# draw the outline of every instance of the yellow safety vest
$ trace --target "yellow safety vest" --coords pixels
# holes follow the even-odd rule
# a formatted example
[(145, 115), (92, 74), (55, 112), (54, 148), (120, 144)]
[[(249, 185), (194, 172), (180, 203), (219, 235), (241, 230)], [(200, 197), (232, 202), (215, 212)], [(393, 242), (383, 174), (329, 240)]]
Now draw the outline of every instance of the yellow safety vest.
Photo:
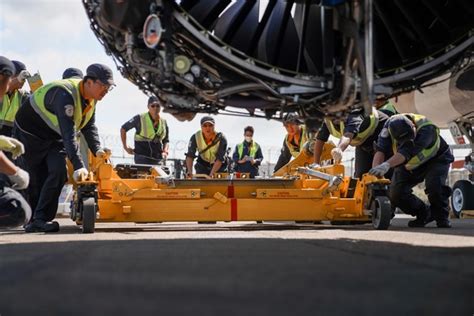
[[(259, 148), (259, 146), (256, 142), (252, 142), (250, 149), (249, 154), (250, 157), (255, 158), (257, 152)], [(239, 157), (239, 159), (242, 159), (243, 155), (244, 142), (243, 144), (243, 142), (239, 144), (238, 144), (237, 148)]]
[(158, 128), (156, 131), (154, 127), (154, 123), (151, 118), (148, 112), (147, 112), (140, 115), (141, 128), (139, 133), (135, 133), (135, 141), (153, 141), (157, 137), (161, 142), (166, 136), (166, 128), (167, 124), (165, 119), (161, 118), (159, 119)]
[[(435, 126), (437, 134), (436, 140), (431, 147), (423, 149), (423, 150), (413, 157), (404, 165), (407, 170), (412, 170), (418, 167), (436, 155), (440, 147), (439, 128), (435, 125), (423, 115), (415, 114), (396, 114), (399, 115), (404, 115), (409, 117), (415, 124), (417, 132), (421, 128), (430, 125)], [(396, 153), (398, 146), (397, 141), (391, 135), (393, 153)]]
[(79, 85), (80, 86), (81, 79), (65, 79), (63, 80), (54, 81), (41, 87), (30, 96), (30, 102), (33, 108), (49, 127), (61, 135), (57, 116), (53, 113), (46, 109), (44, 102), (45, 96), (49, 90), (56, 87), (60, 87), (66, 90), (73, 97), (74, 103), (74, 108), (73, 117), (75, 129), (79, 131), (89, 122), (95, 111), (96, 100), (92, 100), (91, 108), (83, 115), (81, 98)]
[(16, 90), (10, 99), (6, 93), (4, 96), (1, 104), (0, 117), (0, 125), (4, 126), (3, 125), (12, 127), (17, 113), (21, 105), (22, 97), (22, 91)]
[[(351, 140), (350, 145), (357, 146), (361, 144), (374, 133), (378, 125), (379, 121), (379, 116), (377, 111), (373, 106), (372, 110), (372, 114), (369, 116), (370, 120), (369, 126), (365, 130), (361, 131), (355, 135), (353, 139)], [(345, 125), (341, 120), (340, 124), (339, 129), (336, 128), (330, 119), (325, 118), (324, 120), (330, 134), (335, 137), (340, 139), (343, 135)]]
[(394, 105), (394, 104), (389, 101), (388, 102), (383, 105), (383, 106), (378, 109), (380, 110), (384, 110), (391, 113), (391, 115), (399, 114)]
[(292, 156), (295, 158), (298, 156), (303, 146), (308, 140), (308, 136), (305, 125), (301, 125), (300, 127), (301, 129), (301, 133), (300, 138), (299, 145), (300, 146), (296, 147), (292, 144), (290, 142), (288, 138), (288, 134), (286, 135), (285, 140), (287, 146)]
[[(201, 152), (208, 147), (208, 145), (205, 140), (202, 134), (202, 131), (199, 131), (195, 133), (195, 137), (200, 157), (205, 161), (211, 164), (215, 163), (220, 142), (220, 140), (218, 141), (203, 153)], [(220, 137), (217, 134), (216, 137)]]

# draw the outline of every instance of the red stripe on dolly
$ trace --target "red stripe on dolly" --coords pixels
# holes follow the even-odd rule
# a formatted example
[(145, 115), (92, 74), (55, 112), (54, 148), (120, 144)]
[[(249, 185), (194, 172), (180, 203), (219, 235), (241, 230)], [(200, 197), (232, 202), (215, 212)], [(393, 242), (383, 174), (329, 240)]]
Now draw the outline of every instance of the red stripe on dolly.
[(237, 221), (237, 199), (233, 198), (230, 200), (231, 206), (231, 221)]
[(228, 185), (227, 192), (227, 197), (230, 198), (234, 198), (235, 196), (234, 191), (234, 187), (231, 183), (231, 185)]

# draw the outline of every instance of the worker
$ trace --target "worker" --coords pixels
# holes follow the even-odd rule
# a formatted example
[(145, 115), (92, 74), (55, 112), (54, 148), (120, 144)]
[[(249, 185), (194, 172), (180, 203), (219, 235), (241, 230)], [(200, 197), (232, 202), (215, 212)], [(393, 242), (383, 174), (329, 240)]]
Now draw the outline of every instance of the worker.
[[(128, 154), (134, 154), (134, 160), (136, 164), (150, 164), (155, 165), (160, 163), (164, 159), (168, 158), (169, 142), (169, 129), (166, 120), (160, 116), (161, 105), (159, 99), (152, 95), (148, 100), (148, 111), (144, 113), (135, 116), (124, 124), (122, 126), (120, 131), (123, 148)], [(134, 148), (131, 148), (127, 145), (126, 132), (135, 127)]]
[[(24, 149), (23, 144), (17, 140), (0, 134), (0, 224), (0, 228), (13, 227), (19, 226), (25, 224), (30, 220), (31, 214), (31, 208), (21, 194), (16, 191), (24, 189), (28, 186), (29, 180), (29, 174), (22, 169), (14, 165), (6, 156), (2, 151), (10, 151), (15, 158), (24, 153)], [(15, 73), (15, 66), (7, 57), (0, 56), (0, 100), (5, 97), (10, 82)]]
[(80, 69), (71, 67), (66, 69), (65, 69), (62, 75), (62, 79), (72, 79), (70, 78), (82, 79), (83, 77), (83, 73)]
[(66, 154), (74, 169), (73, 175), (75, 182), (89, 175), (80, 154), (76, 136), (77, 132), (81, 132), (85, 139), (91, 152), (97, 157), (105, 156), (105, 151), (101, 148), (95, 120), (95, 112), (96, 102), (102, 100), (114, 85), (112, 70), (108, 66), (100, 64), (92, 64), (87, 68), (86, 75), (83, 80), (77, 79), (58, 80), (45, 85), (35, 91), (19, 110), (15, 122), (16, 137), (25, 145), (26, 152), (21, 161), (31, 176), (31, 181), (28, 191), (29, 202), (33, 210), (33, 221), (24, 227), (26, 232), (59, 232), (59, 223), (51, 222), (55, 217), (58, 206), (58, 199), (67, 177), (66, 164)]
[(275, 166), (274, 171), (275, 172), (285, 165), (290, 161), (292, 157), (295, 158), (299, 155), (300, 151), (303, 150), (305, 144), (310, 141), (314, 138), (312, 134), (308, 131), (303, 123), (299, 118), (297, 114), (293, 113), (287, 113), (283, 120), (283, 124), (287, 132), (287, 134), (284, 139), (283, 144), (280, 155)]
[[(435, 220), (438, 227), (449, 228), (451, 224), (448, 218), (449, 212), (448, 199), (451, 194), (451, 188), (446, 185), (446, 181), (450, 165), (454, 158), (449, 147), (445, 141), (439, 134), (439, 128), (424, 116), (416, 114), (398, 114), (391, 117), (386, 123), (378, 138), (373, 163), (373, 167), (368, 173), (380, 177), (384, 176), (391, 168), (395, 168), (391, 179), (390, 192), (390, 199), (393, 206), (398, 207), (406, 213), (416, 217), (416, 219), (409, 222), (408, 227), (423, 227), (428, 223)], [(430, 207), (412, 193), (412, 188), (425, 180), (426, 191), (430, 203)], [(393, 153), (392, 157), (387, 160), (386, 157)]]
[(198, 153), (195, 166), (194, 166), (197, 174), (205, 174), (213, 177), (218, 172), (225, 172), (227, 168), (226, 159), (227, 140), (223, 134), (215, 131), (215, 120), (209, 116), (204, 116), (201, 120), (201, 129), (192, 136), (191, 137), (188, 144), (188, 150), (186, 154), (186, 159), (187, 177), (192, 177), (193, 162), (196, 157), (196, 150)]
[(25, 66), (22, 62), (13, 60), (12, 62), (15, 68), (15, 73), (11, 79), (7, 93), (0, 102), (0, 135), (12, 136), (13, 123), (17, 112), (24, 100), (28, 98), (28, 93), (21, 90), (24, 85), (26, 79), (30, 76)]
[(323, 123), (316, 137), (314, 148), (314, 163), (319, 164), (324, 144), (329, 140), (329, 134), (339, 139), (337, 146), (331, 150), (331, 154), (335, 163), (339, 164), (342, 160), (344, 152), (350, 144), (355, 147), (355, 167), (354, 178), (360, 178), (371, 169), (374, 153), (373, 143), (377, 140), (378, 136), (389, 116), (384, 112), (372, 108), (372, 115), (366, 115), (363, 109), (358, 109), (351, 112), (344, 121), (326, 118)]
[(258, 174), (260, 165), (263, 159), (263, 156), (261, 148), (258, 143), (253, 140), (254, 130), (253, 126), (248, 126), (244, 128), (244, 141), (241, 143), (236, 145), (233, 155), (233, 160), (235, 164), (235, 171), (242, 173), (249, 173), (251, 178), (255, 178)]

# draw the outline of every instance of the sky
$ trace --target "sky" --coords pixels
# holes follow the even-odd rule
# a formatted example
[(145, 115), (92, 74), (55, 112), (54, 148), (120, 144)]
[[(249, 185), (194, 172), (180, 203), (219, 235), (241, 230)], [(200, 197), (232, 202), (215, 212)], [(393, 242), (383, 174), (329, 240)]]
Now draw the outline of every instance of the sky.
[[(0, 54), (8, 58), (24, 62), (31, 73), (39, 71), (44, 83), (59, 79), (66, 68), (75, 67), (84, 71), (91, 63), (103, 63), (113, 69), (116, 86), (97, 106), (96, 119), (102, 141), (105, 145), (113, 148), (115, 154), (124, 154), (120, 149), (119, 132), (121, 125), (135, 115), (147, 111), (146, 106), (148, 97), (135, 86), (120, 75), (111, 57), (107, 55), (90, 28), (85, 11), (80, 0), (0, 0)], [(254, 139), (263, 147), (265, 159), (273, 162), (277, 160), (285, 132), (281, 123), (263, 119), (215, 116), (217, 130), (225, 134), (232, 147), (243, 140), (243, 128), (251, 124), (255, 129)], [(200, 128), (199, 121), (202, 115), (197, 115), (192, 122), (180, 122), (170, 115), (162, 112), (170, 127), (170, 155), (181, 159), (189, 138)], [(133, 138), (133, 131), (129, 131), (129, 137)], [(115, 153), (116, 148), (121, 153)], [(24, 89), (28, 89), (26, 83)]]
[[(126, 155), (121, 148), (119, 133), (121, 125), (135, 115), (146, 111), (147, 96), (134, 85), (123, 78), (117, 70), (111, 57), (107, 55), (90, 28), (85, 11), (80, 0), (0, 0), (0, 55), (24, 62), (31, 73), (39, 71), (45, 83), (59, 79), (66, 68), (75, 67), (85, 71), (88, 65), (95, 63), (103, 63), (113, 69), (116, 87), (97, 105), (96, 120), (103, 145), (113, 148), (113, 155)], [(255, 129), (254, 139), (263, 147), (264, 161), (276, 162), (286, 132), (281, 123), (262, 119), (233, 117), (219, 115), (215, 117), (217, 130), (224, 133), (232, 147), (243, 140), (243, 128), (251, 124)], [(200, 114), (192, 122), (180, 122), (170, 115), (161, 113), (167, 120), (170, 130), (170, 158), (182, 158), (189, 139), (199, 128)], [(352, 158), (353, 151), (351, 148), (345, 156), (345, 160)], [(129, 131), (129, 139), (133, 138), (133, 132)]]

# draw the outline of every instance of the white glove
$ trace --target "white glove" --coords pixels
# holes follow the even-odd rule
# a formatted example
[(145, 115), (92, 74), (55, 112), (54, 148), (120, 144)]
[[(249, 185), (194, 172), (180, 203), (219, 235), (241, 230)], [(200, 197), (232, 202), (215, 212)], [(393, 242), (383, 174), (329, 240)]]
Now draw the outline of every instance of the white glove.
[(320, 168), (320, 164), (316, 163), (313, 163), (307, 166), (312, 169)]
[(385, 162), (369, 170), (369, 174), (379, 177), (383, 177), (389, 170), (390, 168), (390, 164), (387, 162)]
[(21, 142), (16, 139), (2, 135), (1, 137), (0, 135), (0, 150), (2, 150), (7, 151), (12, 153), (12, 158), (15, 159), (17, 158), (25, 152), (24, 147), (24, 146)]
[(110, 149), (106, 148), (100, 148), (95, 154), (97, 158), (103, 158), (107, 152), (108, 155), (109, 154), (111, 153)]
[(89, 173), (87, 169), (85, 168), (80, 168), (76, 170), (75, 170), (73, 174), (73, 177), (76, 182), (80, 181), (87, 178), (87, 177)]
[(331, 150), (331, 154), (334, 160), (335, 165), (336, 164), (339, 164), (342, 160), (342, 156), (343, 152), (339, 147), (336, 147)]
[(29, 180), (30, 178), (28, 172), (20, 168), (19, 167), (15, 174), (11, 175), (7, 176), (13, 184), (12, 187), (13, 188), (18, 190), (22, 190), (27, 188), (29, 184)]

